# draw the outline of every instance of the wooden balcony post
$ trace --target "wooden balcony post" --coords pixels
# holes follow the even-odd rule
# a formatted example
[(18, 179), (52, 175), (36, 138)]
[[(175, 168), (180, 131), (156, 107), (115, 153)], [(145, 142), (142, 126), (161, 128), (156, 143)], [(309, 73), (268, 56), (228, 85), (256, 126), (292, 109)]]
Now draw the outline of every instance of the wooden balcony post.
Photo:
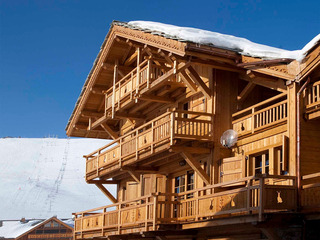
[(247, 205), (248, 213), (251, 213), (251, 204), (252, 206), (251, 201), (252, 197), (251, 190), (251, 180), (249, 180), (251, 179), (247, 180)]
[(137, 67), (136, 76), (137, 74), (136, 79), (136, 93), (137, 95), (139, 90), (140, 76), (140, 67), (141, 59), (140, 48), (138, 48), (136, 49), (137, 53)]
[(131, 87), (130, 100), (132, 100), (133, 96), (133, 88), (134, 90), (133, 81), (133, 70), (131, 73)]
[(151, 129), (151, 136), (152, 134), (151, 139), (151, 154), (153, 154), (154, 142), (154, 123), (152, 120), (151, 127), (152, 131)]
[(136, 130), (135, 143), (136, 141), (136, 161), (138, 158), (138, 130)]
[(153, 231), (157, 230), (156, 229), (157, 217), (157, 206), (158, 200), (157, 195), (152, 196), (154, 197), (154, 199), (153, 204), (154, 202), (153, 210), (154, 214), (153, 218), (154, 216), (153, 221)]
[(254, 112), (255, 114), (255, 108), (252, 108), (251, 123), (251, 129), (252, 135), (254, 133), (255, 123), (255, 117)]
[(264, 189), (264, 183), (265, 179), (263, 176), (261, 179), (260, 177), (259, 191), (260, 189), (259, 196), (259, 221), (263, 221), (262, 220), (264, 209), (264, 198), (263, 200), (264, 194), (263, 195)]
[(106, 117), (107, 113), (107, 109), (108, 103), (107, 96), (108, 96), (106, 92), (105, 97), (105, 109), (104, 114)]
[(150, 87), (150, 79), (151, 65), (151, 60), (149, 59), (147, 63), (148, 64), (147, 69), (147, 89), (151, 88)]
[(172, 112), (171, 115), (171, 130), (170, 143), (171, 147), (173, 144), (173, 142), (175, 130), (174, 124), (175, 126), (175, 112)]
[(113, 89), (112, 104), (112, 118), (114, 118), (115, 112), (115, 89), (116, 83), (118, 79), (118, 61), (116, 60), (114, 67), (113, 83)]
[(121, 85), (119, 80), (118, 89), (118, 110), (120, 108), (120, 104), (121, 94)]
[(100, 151), (98, 151), (96, 165), (96, 172), (97, 170), (96, 175), (99, 176), (99, 161)]
[(148, 213), (149, 202), (149, 198), (147, 195), (145, 203), (146, 204), (145, 209), (145, 231), (148, 231), (148, 219), (149, 211)]
[(122, 166), (122, 138), (120, 138), (119, 147), (119, 168), (123, 167)]
[(118, 208), (118, 234), (122, 233), (121, 232), (121, 203), (119, 203)]

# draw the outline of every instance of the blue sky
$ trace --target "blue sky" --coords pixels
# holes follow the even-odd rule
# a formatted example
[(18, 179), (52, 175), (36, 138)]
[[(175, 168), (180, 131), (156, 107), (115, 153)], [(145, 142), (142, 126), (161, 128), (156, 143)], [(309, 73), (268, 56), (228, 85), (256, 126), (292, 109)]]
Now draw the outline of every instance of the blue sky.
[(60, 137), (66, 137), (64, 129), (83, 85), (112, 21), (146, 20), (199, 28), (247, 38), (252, 41), (290, 50), (300, 49), (320, 32), (320, 1), (262, 1), (240, 1), (226, 0), (196, 1), (164, 1), (125, 1), (90, 0), (84, 1), (61, 1), (41, 0), (37, 1), (7, 0), (0, 0), (0, 136), (42, 137), (53, 135)]

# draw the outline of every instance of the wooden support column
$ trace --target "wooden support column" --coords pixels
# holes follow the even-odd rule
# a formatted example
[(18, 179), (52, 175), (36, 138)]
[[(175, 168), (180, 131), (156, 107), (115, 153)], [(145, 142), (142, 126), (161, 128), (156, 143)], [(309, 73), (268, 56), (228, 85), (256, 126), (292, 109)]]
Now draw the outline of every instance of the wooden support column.
[(116, 83), (118, 80), (118, 60), (116, 60), (114, 67), (113, 85), (113, 89), (112, 104), (112, 118), (114, 118), (115, 112), (115, 89)]
[(139, 91), (140, 77), (140, 69), (141, 57), (140, 48), (138, 48), (136, 49), (137, 55), (137, 66), (136, 79), (137, 77), (136, 82), (136, 93), (137, 95)]
[(210, 178), (205, 171), (201, 166), (199, 163), (190, 153), (186, 152), (181, 152), (182, 157), (183, 157), (193, 170), (198, 174), (199, 174), (200, 178), (208, 185), (210, 185)]
[(188, 70), (190, 74), (189, 75), (202, 91), (205, 96), (209, 99), (211, 99), (211, 91), (208, 87), (203, 81), (196, 71), (192, 66), (190, 66), (186, 69)]
[(246, 86), (241, 92), (237, 98), (238, 101), (243, 102), (249, 94), (252, 91), (256, 84), (252, 82), (249, 82)]
[(107, 196), (112, 203), (117, 203), (117, 199), (104, 187), (101, 183), (96, 183), (95, 185)]

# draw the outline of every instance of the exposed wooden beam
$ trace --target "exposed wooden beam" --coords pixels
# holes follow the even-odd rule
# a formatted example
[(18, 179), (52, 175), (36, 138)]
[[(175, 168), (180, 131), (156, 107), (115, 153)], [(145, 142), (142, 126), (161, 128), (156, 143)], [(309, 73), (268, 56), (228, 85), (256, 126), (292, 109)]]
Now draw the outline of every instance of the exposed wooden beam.
[(112, 137), (113, 141), (114, 140), (120, 137), (119, 136), (119, 135), (109, 127), (109, 125), (105, 123), (103, 123), (99, 125)]
[(122, 66), (125, 62), (129, 54), (132, 49), (132, 44), (130, 45), (129, 43), (129, 46), (126, 50), (122, 58), (121, 62)]
[(183, 81), (187, 86), (190, 90), (191, 92), (196, 93), (197, 91), (197, 87), (195, 83), (194, 85), (194, 83), (186, 73), (185, 71), (181, 71), (179, 74), (180, 74), (181, 78)]
[(158, 49), (158, 53), (164, 58), (165, 58), (166, 61), (171, 65), (173, 65), (173, 62), (168, 55), (167, 55), (160, 49)]
[(125, 119), (140, 120), (145, 119), (145, 116), (141, 115), (141, 114), (125, 113), (115, 113), (115, 116), (116, 118)]
[(241, 92), (237, 98), (237, 100), (243, 102), (249, 94), (252, 91), (256, 84), (252, 82), (249, 82), (246, 86)]
[(80, 113), (82, 117), (100, 117), (105, 113), (101, 112), (86, 110), (82, 110), (81, 113)]
[(100, 87), (94, 86), (96, 87), (91, 87), (90, 91), (94, 94), (100, 95), (104, 95), (103, 91), (104, 92), (106, 89), (107, 91), (106, 87)]
[(124, 65), (127, 66), (131, 65), (136, 59), (138, 55), (138, 51), (136, 51), (129, 57), (128, 58), (125, 62)]
[(209, 99), (211, 99), (211, 95), (210, 90), (208, 87), (203, 81), (196, 71), (192, 66), (190, 66), (186, 69), (189, 71), (189, 75), (197, 85), (202, 91), (205, 96)]
[(88, 180), (87, 183), (92, 184), (118, 184), (121, 182), (117, 180)]
[(140, 183), (140, 174), (136, 172), (132, 171), (127, 171), (134, 180), (135, 181), (138, 183)]
[(124, 166), (120, 168), (122, 169), (120, 170), (127, 171), (138, 172), (153, 173), (158, 172), (159, 168), (155, 167), (142, 166), (136, 167)]
[(210, 178), (205, 171), (201, 166), (199, 163), (190, 153), (186, 152), (182, 152), (180, 153), (182, 156), (190, 166), (200, 177), (207, 185), (210, 185)]
[(117, 203), (117, 199), (101, 184), (99, 183), (94, 184), (107, 196), (112, 203)]
[(141, 100), (154, 102), (165, 103), (174, 103), (175, 101), (176, 100), (166, 97), (157, 96), (148, 94), (140, 94), (136, 97)]
[(251, 71), (248, 71), (247, 74), (239, 74), (239, 78), (243, 80), (251, 82), (257, 85), (259, 85), (265, 87), (281, 92), (286, 93), (287, 91), (287, 87), (282, 79), (276, 79), (259, 76), (255, 74), (253, 74), (253, 76)]
[(171, 146), (170, 150), (168, 151), (173, 152), (184, 152), (200, 154), (207, 154), (211, 152), (209, 148), (198, 147), (194, 147), (178, 146)]
[[(89, 130), (95, 129), (96, 128), (102, 124), (107, 121), (108, 118), (104, 115), (91, 124), (91, 127), (89, 125), (88, 129)], [(90, 129), (89, 128), (90, 127)]]

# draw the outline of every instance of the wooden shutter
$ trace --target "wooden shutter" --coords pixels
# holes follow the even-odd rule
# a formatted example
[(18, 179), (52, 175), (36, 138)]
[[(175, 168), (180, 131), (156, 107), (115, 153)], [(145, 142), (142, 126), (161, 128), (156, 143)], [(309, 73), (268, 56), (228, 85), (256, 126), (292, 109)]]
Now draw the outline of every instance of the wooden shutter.
[[(244, 177), (245, 164), (244, 163), (244, 157), (242, 156), (237, 156), (235, 157), (225, 158), (220, 161), (220, 183), (223, 183), (240, 179)], [(240, 185), (242, 184), (241, 182)]]

